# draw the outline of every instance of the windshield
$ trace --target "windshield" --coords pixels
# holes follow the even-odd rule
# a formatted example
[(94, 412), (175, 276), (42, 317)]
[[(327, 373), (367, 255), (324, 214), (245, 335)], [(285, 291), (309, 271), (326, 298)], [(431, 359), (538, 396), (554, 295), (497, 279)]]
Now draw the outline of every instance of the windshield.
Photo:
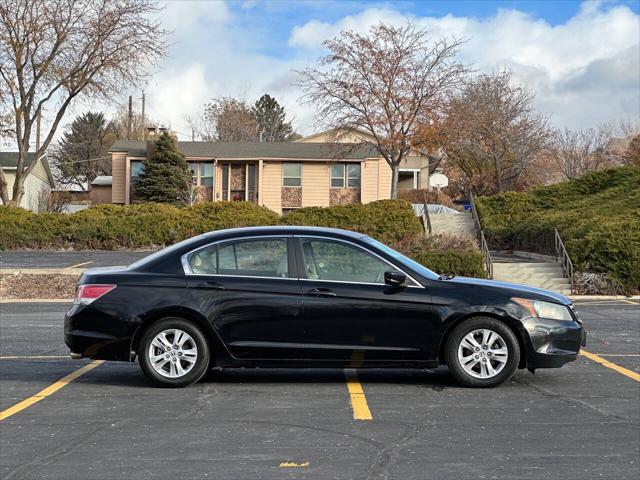
[(439, 275), (417, 262), (409, 258), (384, 244), (376, 240), (369, 237), (364, 237), (364, 240), (368, 243), (383, 251), (392, 257), (424, 277), (433, 280), (439, 280)]

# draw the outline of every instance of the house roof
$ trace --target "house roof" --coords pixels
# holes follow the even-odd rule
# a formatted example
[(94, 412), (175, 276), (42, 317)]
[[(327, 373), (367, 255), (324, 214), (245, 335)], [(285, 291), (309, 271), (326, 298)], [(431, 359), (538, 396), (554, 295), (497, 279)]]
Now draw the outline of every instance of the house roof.
[[(0, 152), (0, 165), (4, 168), (16, 168), (18, 161), (18, 152)], [(30, 163), (33, 159), (35, 154), (32, 152), (27, 152), (27, 158)]]
[[(322, 159), (344, 159), (363, 160), (367, 158), (375, 158), (379, 156), (373, 145), (366, 144), (328, 143), (261, 142), (178, 142), (178, 150), (187, 157), (203, 157), (223, 159), (228, 158), (263, 158), (309, 160)], [(110, 147), (110, 152), (125, 152), (130, 156), (138, 156), (142, 157), (146, 155), (147, 142), (137, 141), (118, 140)]]
[[(0, 152), (0, 167), (7, 169), (16, 169), (17, 167), (19, 155), (18, 152)], [(47, 175), (48, 180), (51, 187), (55, 186), (55, 182), (51, 172), (50, 166), (46, 157), (47, 156), (42, 156), (41, 160)], [(27, 160), (29, 163), (32, 162), (35, 157), (35, 152), (27, 152)]]
[(92, 186), (111, 186), (112, 184), (112, 176), (102, 175), (101, 176), (97, 176), (91, 183)]

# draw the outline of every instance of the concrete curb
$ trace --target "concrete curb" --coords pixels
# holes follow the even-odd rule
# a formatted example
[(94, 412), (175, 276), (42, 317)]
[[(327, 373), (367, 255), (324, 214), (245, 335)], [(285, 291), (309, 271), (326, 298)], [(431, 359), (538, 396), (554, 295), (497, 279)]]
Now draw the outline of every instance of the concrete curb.
[(29, 274), (38, 275), (69, 275), (80, 276), (86, 269), (72, 268), (48, 269), (42, 269), (34, 268), (32, 269), (0, 269), (0, 274), (5, 275)]
[(568, 295), (568, 299), (569, 298), (573, 300), (640, 300), (640, 295), (627, 296), (619, 295)]
[(0, 304), (23, 303), (73, 303), (73, 297), (68, 299), (0, 299)]

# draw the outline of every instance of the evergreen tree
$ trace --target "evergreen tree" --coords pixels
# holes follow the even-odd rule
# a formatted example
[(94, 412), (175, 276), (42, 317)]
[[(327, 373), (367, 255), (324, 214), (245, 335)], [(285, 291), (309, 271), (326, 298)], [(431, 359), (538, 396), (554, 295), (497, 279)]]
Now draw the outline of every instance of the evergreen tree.
[(64, 132), (62, 139), (52, 148), (50, 156), (57, 181), (65, 184), (76, 185), (84, 191), (89, 190), (91, 182), (99, 175), (111, 173), (110, 160), (108, 153), (109, 148), (115, 139), (115, 132), (107, 123), (102, 113), (88, 112), (75, 118), (68, 130)]
[(274, 98), (265, 93), (255, 104), (252, 110), (257, 122), (259, 139), (265, 142), (277, 142), (290, 141), (299, 137), (293, 130), (291, 122), (285, 122), (285, 110)]
[(176, 141), (167, 133), (163, 133), (156, 141), (151, 155), (147, 155), (143, 163), (144, 169), (135, 186), (136, 197), (142, 200), (153, 202), (168, 203), (178, 206), (184, 205), (192, 185), (192, 176), (184, 156), (177, 151)]

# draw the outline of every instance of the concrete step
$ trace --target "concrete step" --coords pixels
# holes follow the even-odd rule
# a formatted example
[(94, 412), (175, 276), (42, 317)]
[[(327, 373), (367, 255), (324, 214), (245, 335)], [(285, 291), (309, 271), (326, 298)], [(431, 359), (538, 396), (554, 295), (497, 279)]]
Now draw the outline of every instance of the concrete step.
[(565, 278), (560, 264), (556, 262), (543, 261), (533, 262), (515, 262), (511, 260), (503, 263), (497, 262), (493, 263), (493, 278), (497, 280), (552, 290), (561, 293), (570, 291), (570, 283), (569, 279)]
[(462, 214), (448, 215), (431, 215), (430, 218), (433, 234), (444, 234), (464, 236), (475, 236), (475, 229), (473, 220), (470, 214)]

